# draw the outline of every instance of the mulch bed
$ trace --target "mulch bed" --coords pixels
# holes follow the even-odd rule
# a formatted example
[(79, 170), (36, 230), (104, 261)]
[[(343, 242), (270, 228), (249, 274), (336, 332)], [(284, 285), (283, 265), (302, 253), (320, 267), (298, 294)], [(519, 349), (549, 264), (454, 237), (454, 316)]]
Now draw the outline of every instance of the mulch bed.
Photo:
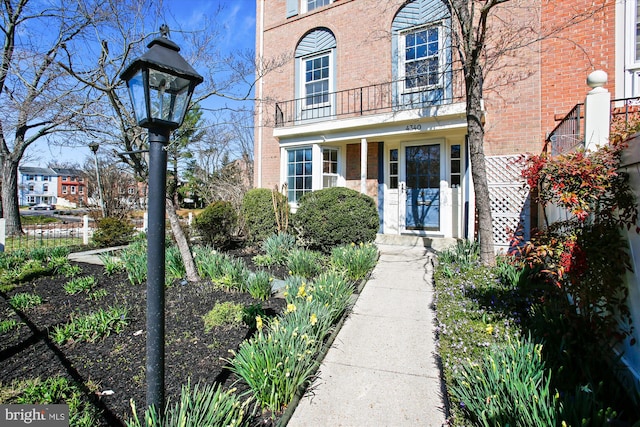
[[(97, 282), (93, 290), (106, 289), (107, 295), (99, 300), (90, 300), (85, 292), (69, 296), (62, 288), (69, 279), (63, 276), (41, 277), (18, 287), (0, 297), (0, 314), (13, 312), (6, 300), (19, 291), (34, 293), (42, 297), (44, 304), (16, 314), (23, 323), (20, 327), (0, 336), (0, 382), (7, 384), (14, 380), (62, 375), (80, 384), (92, 384), (86, 391), (103, 411), (105, 425), (122, 425), (131, 414), (130, 398), (136, 402), (138, 409), (144, 408), (146, 400), (145, 362), (146, 286), (133, 286), (124, 272), (106, 276), (103, 266), (78, 264), (82, 270), (80, 276), (94, 276)], [(252, 332), (245, 326), (217, 328), (205, 334), (202, 317), (218, 302), (230, 301), (247, 305), (259, 303), (247, 294), (216, 290), (207, 281), (195, 284), (174, 283), (166, 288), (166, 397), (175, 402), (179, 395), (181, 386), (188, 382), (219, 383), (229, 387), (236, 379), (225, 367), (230, 354)], [(124, 332), (109, 336), (95, 343), (78, 342), (57, 346), (47, 334), (56, 326), (68, 322), (71, 316), (117, 306), (127, 307), (129, 322)], [(266, 312), (277, 313), (282, 310), (285, 302), (277, 297), (261, 303)], [(252, 269), (251, 253), (238, 253)], [(273, 271), (276, 277), (283, 278), (283, 271)]]

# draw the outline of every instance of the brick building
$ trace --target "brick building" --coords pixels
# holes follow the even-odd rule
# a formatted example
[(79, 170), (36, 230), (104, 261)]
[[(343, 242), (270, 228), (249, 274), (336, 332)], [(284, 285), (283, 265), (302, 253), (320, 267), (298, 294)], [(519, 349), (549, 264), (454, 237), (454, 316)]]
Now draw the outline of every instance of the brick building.
[[(445, 0), (273, 0), (257, 0), (256, 50), (262, 58), (285, 58), (286, 65), (260, 80), (256, 96), (264, 101), (256, 104), (254, 185), (266, 188), (287, 184), (287, 197), (294, 208), (303, 193), (332, 186), (348, 186), (374, 197), (381, 215), (381, 233), (442, 237), (472, 237), (474, 232), (474, 199), (467, 149), (464, 80), (456, 54), (455, 24)], [(506, 3), (499, 12), (502, 19), (490, 21), (487, 67), (491, 69), (484, 83), (485, 145), (497, 242), (507, 239), (506, 230), (529, 226), (529, 207), (513, 159), (521, 153), (539, 153), (544, 147), (545, 135), (554, 128), (556, 121), (585, 98), (585, 77), (595, 69), (604, 69), (609, 75), (608, 89), (618, 98), (638, 96), (640, 53), (637, 30), (639, 8), (637, 0), (563, 1), (524, 0)], [(500, 51), (520, 38), (525, 42), (520, 49)]]

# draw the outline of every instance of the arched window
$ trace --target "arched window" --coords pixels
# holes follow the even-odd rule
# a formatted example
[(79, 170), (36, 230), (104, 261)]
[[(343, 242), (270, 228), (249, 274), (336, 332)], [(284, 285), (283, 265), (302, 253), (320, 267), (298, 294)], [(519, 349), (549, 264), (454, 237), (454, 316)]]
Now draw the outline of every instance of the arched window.
[(392, 52), (394, 60), (393, 65), (393, 73), (398, 81), (396, 98), (401, 105), (411, 105), (429, 103), (437, 103), (451, 97), (451, 51), (450, 44), (451, 12), (443, 0), (416, 0), (407, 4), (400, 9), (392, 23)]
[(295, 51), (296, 63), (296, 92), (298, 119), (303, 120), (318, 118), (325, 118), (333, 113), (331, 92), (334, 92), (336, 61), (335, 57), (336, 41), (332, 32), (325, 28), (318, 28), (306, 34), (299, 43)]

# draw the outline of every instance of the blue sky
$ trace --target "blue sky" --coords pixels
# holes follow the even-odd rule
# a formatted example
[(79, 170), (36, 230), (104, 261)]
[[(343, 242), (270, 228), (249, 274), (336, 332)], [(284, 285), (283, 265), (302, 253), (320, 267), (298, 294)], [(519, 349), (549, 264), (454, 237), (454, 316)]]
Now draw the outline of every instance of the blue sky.
[[(166, 18), (169, 23), (177, 21), (180, 27), (186, 30), (202, 28), (207, 16), (211, 17), (220, 6), (221, 8), (217, 21), (220, 26), (219, 31), (219, 37), (216, 41), (218, 47), (223, 53), (249, 49), (254, 51), (255, 45), (255, 0), (240, 0), (236, 1), (226, 0), (163, 0)], [(92, 154), (89, 149), (66, 147), (48, 146), (45, 141), (39, 141), (27, 149), (27, 157), (20, 164), (26, 166), (45, 166), (52, 161), (70, 162), (82, 165), (88, 157), (92, 158)], [(212, 99), (207, 106), (214, 107), (219, 100)], [(160, 27), (161, 22), (150, 26)]]

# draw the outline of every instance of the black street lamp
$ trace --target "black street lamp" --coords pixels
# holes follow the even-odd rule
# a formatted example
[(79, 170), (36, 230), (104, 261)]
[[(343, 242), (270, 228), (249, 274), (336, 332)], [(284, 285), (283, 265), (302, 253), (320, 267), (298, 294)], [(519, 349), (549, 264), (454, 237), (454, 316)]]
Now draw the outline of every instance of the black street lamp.
[(94, 155), (95, 164), (96, 170), (97, 184), (99, 192), (100, 203), (102, 215), (104, 219), (106, 216), (106, 211), (104, 201), (102, 186), (100, 176), (99, 166), (97, 152), (99, 148), (99, 144), (96, 142), (92, 142), (94, 143), (89, 144), (89, 148), (90, 148)]
[(148, 129), (149, 151), (149, 173), (147, 249), (148, 262), (147, 301), (147, 346), (146, 367), (147, 389), (147, 406), (154, 406), (161, 414), (164, 408), (165, 299), (164, 290), (165, 268), (165, 230), (166, 226), (165, 213), (167, 153), (165, 148), (169, 139), (170, 132), (182, 124), (195, 87), (203, 81), (203, 77), (196, 72), (179, 53), (180, 48), (173, 42), (168, 39), (168, 28), (164, 25), (160, 28), (161, 36), (148, 43), (148, 51), (129, 65), (120, 76), (127, 84), (138, 125)]

